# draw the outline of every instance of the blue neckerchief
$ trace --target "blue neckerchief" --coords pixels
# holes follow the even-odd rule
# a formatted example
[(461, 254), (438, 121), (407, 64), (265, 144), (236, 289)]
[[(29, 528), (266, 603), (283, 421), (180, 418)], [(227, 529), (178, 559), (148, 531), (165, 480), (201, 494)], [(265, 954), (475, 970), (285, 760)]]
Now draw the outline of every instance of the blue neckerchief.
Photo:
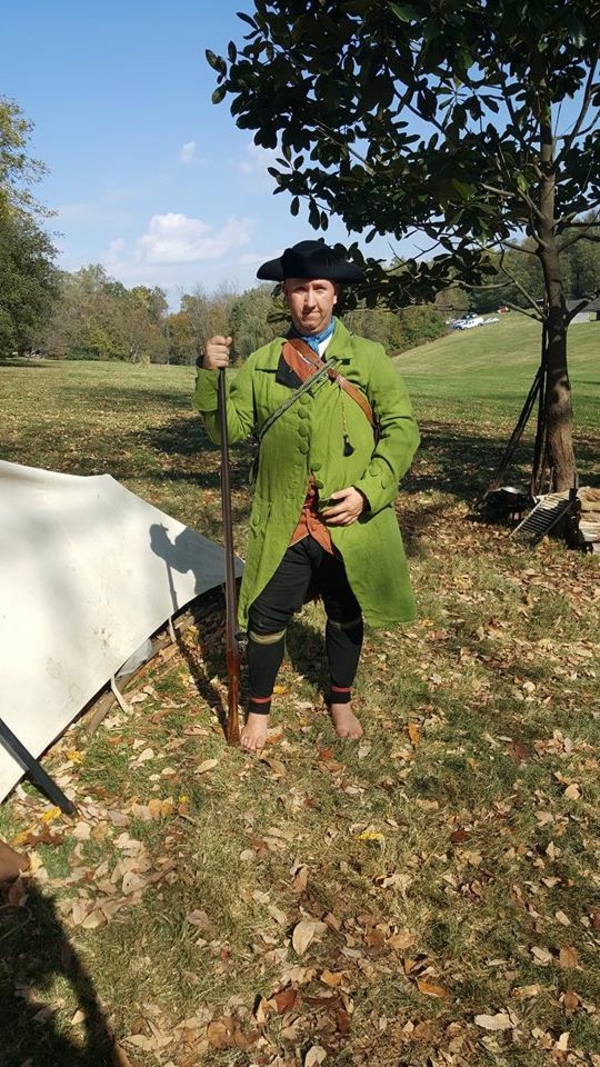
[(293, 325), (290, 327), (289, 336), (293, 336), (299, 338), (309, 345), (309, 347), (319, 355), (319, 345), (333, 334), (335, 326), (336, 320), (333, 316), (327, 327), (320, 334), (307, 335), (303, 335), (297, 331)]

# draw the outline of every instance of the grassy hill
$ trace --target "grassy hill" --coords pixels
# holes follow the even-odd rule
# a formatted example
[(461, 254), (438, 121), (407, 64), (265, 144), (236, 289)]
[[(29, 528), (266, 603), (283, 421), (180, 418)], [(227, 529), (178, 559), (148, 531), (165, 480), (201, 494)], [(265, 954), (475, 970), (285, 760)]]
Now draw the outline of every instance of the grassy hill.
[[(494, 415), (504, 418), (517, 417), (531, 385), (539, 362), (540, 344), (540, 326), (523, 315), (503, 315), (497, 324), (465, 331), (455, 331), (431, 343), (402, 353), (395, 361), (406, 380), (418, 411), (433, 416), (448, 415), (451, 406), (473, 416), (474, 421)], [(600, 420), (600, 323), (592, 322), (572, 326), (569, 332), (568, 353), (575, 419), (578, 426), (598, 427)]]

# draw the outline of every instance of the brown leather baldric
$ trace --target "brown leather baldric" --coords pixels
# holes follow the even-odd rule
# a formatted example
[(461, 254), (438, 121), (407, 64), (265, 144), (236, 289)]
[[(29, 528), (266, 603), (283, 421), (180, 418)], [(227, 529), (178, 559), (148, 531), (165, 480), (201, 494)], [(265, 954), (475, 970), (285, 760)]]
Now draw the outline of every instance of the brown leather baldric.
[[(284, 343), (282, 350), (283, 359), (303, 383), (324, 366), (324, 362), (310, 347), (307, 343), (298, 338), (292, 338)], [(348, 380), (333, 366), (327, 369), (327, 376), (346, 392), (348, 396), (358, 404), (376, 433), (377, 427), (372, 408), (367, 398), (361, 390)]]

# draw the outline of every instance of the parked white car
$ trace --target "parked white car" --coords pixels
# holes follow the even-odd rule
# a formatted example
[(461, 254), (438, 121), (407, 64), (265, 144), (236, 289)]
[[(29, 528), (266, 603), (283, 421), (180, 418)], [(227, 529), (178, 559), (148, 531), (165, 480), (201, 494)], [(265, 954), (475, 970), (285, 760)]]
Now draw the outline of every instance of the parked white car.
[(468, 313), (467, 315), (463, 316), (455, 322), (453, 328), (461, 330), (471, 329), (483, 324), (483, 318), (472, 313)]
[(485, 318), (470, 311), (456, 320), (452, 320), (447, 323), (454, 329), (461, 330), (466, 330), (481, 326), (495, 323), (499, 321), (498, 317), (491, 317)]

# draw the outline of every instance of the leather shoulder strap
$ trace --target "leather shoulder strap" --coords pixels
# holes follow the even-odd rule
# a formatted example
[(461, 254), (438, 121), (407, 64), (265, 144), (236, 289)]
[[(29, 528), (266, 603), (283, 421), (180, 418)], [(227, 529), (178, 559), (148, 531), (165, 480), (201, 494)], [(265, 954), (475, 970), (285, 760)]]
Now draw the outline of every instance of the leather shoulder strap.
[(333, 367), (328, 373), (329, 377), (337, 382), (342, 389), (356, 402), (374, 429), (376, 426), (373, 410), (365, 394), (356, 386), (345, 378)]
[[(286, 361), (302, 381), (305, 381), (324, 366), (323, 360), (305, 342), (298, 338), (291, 338), (285, 342), (282, 351), (283, 356)], [(337, 383), (358, 405), (374, 429), (376, 425), (373, 410), (365, 394), (356, 386), (341, 375), (337, 369), (332, 366), (327, 372), (329, 378)]]

